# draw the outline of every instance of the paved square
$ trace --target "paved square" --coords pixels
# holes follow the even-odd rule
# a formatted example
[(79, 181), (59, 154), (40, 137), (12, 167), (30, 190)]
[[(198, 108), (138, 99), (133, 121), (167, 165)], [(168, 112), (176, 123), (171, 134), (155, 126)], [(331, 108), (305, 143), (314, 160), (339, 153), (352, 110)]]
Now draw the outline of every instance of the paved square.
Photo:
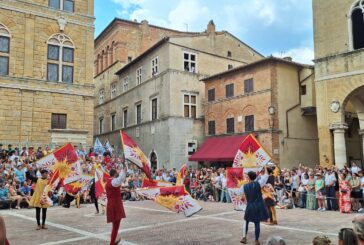
[[(234, 211), (231, 204), (211, 203), (200, 202), (203, 210), (190, 218), (186, 218), (181, 214), (176, 214), (169, 211), (151, 201), (143, 201), (141, 202), (125, 202), (124, 205), (126, 210), (127, 218), (122, 221), (120, 232), (124, 245), (147, 244), (239, 244), (243, 217), (243, 213)], [(111, 229), (111, 225), (107, 224), (105, 216), (93, 214), (95, 210), (93, 205), (84, 205), (79, 209), (72, 207), (68, 209), (57, 207), (48, 209), (47, 216), (48, 230), (36, 231), (35, 209), (11, 210), (1, 210), (0, 215), (5, 218), (8, 237), (11, 243), (15, 245), (21, 245), (84, 244), (90, 245), (97, 244), (108, 244)], [(330, 237), (334, 244), (337, 244), (337, 233), (341, 227), (350, 227), (354, 214), (341, 214), (337, 212), (321, 212), (298, 209), (291, 210), (277, 210), (279, 226), (269, 226), (262, 224), (261, 233), (261, 241), (265, 241), (270, 235), (278, 235), (284, 237), (289, 244), (311, 244), (312, 239), (317, 235), (324, 234)], [(254, 240), (254, 228), (252, 224), (248, 238), (251, 244)]]

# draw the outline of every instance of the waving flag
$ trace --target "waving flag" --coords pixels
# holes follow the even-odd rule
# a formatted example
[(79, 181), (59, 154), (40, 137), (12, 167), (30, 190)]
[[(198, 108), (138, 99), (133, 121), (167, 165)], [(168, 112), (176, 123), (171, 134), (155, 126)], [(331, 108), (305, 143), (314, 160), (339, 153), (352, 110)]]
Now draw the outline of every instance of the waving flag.
[(198, 204), (196, 200), (191, 197), (185, 190), (183, 184), (178, 186), (164, 187), (144, 188), (136, 190), (137, 194), (141, 195), (149, 199), (153, 200), (160, 205), (174, 212), (179, 213), (184, 213), (185, 217), (189, 217), (198, 212), (203, 208)]
[(107, 203), (106, 191), (105, 188), (107, 180), (110, 178), (109, 174), (104, 171), (100, 168), (96, 168), (98, 169), (95, 169), (95, 195), (98, 200), (98, 201), (100, 204), (105, 206)]
[(124, 132), (120, 130), (121, 140), (123, 146), (124, 156), (126, 160), (128, 160), (140, 168), (146, 175), (149, 179), (153, 179), (151, 177), (151, 164), (149, 160), (134, 141), (133, 141), (131, 137)]
[[(48, 196), (48, 192), (53, 192), (56, 188), (60, 182), (67, 178), (67, 177), (73, 173), (72, 165), (76, 163), (78, 159), (77, 155), (72, 145), (69, 143), (64, 146), (58, 149), (52, 153), (41, 159), (36, 162), (37, 167), (39, 168), (48, 170), (50, 178), (46, 187), (45, 186), (44, 194)], [(52, 201), (48, 198), (47, 202), (48, 201), (50, 205), (53, 205)]]
[(183, 164), (179, 171), (177, 176), (176, 185), (183, 185), (183, 181), (185, 177), (187, 174), (187, 165), (185, 164)]
[(236, 167), (242, 167), (247, 171), (256, 171), (270, 162), (272, 157), (270, 155), (261, 145), (254, 136), (253, 134), (249, 134), (244, 140), (239, 148), (234, 160), (233, 165), (234, 169)]
[(104, 148), (111, 153), (113, 153), (114, 150), (111, 145), (108, 139), (107, 139), (104, 145)]
[(244, 177), (244, 169), (242, 168), (227, 168), (226, 172), (227, 184), (228, 192), (232, 201), (235, 210), (240, 211), (244, 211), (246, 208), (247, 203), (246, 202), (245, 195), (239, 195), (238, 192), (239, 188), (243, 185), (247, 183), (246, 179)]
[(99, 155), (103, 155), (103, 154), (105, 151), (105, 149), (101, 142), (97, 137), (94, 144), (94, 152)]
[(159, 180), (159, 181), (151, 179), (143, 178), (142, 184), (142, 188), (155, 187), (162, 187), (173, 186), (173, 183)]

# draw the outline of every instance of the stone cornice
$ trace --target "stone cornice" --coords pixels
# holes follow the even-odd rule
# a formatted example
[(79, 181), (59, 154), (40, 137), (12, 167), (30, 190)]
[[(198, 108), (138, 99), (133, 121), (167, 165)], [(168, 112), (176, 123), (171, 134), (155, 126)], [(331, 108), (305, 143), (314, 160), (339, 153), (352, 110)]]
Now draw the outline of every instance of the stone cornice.
[(82, 130), (66, 129), (51, 129), (47, 131), (51, 133), (55, 133), (72, 134), (87, 134), (90, 132), (87, 130)]
[(337, 123), (331, 123), (329, 128), (331, 129), (329, 130), (344, 130), (344, 131), (348, 129), (348, 125), (345, 123), (335, 122)]

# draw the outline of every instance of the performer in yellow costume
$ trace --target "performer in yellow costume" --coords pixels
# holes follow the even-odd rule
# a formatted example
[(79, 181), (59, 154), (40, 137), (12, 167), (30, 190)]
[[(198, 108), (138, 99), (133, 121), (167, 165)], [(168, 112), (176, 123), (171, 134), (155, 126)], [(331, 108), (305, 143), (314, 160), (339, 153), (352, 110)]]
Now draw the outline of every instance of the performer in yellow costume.
[[(48, 183), (48, 174), (47, 170), (42, 170), (41, 173), (42, 177), (37, 179), (35, 188), (34, 193), (29, 203), (29, 206), (37, 208), (36, 209), (36, 215), (37, 223), (38, 225), (37, 230), (43, 229), (47, 229), (45, 226), (47, 208), (51, 205), (48, 201), (47, 203), (47, 198), (44, 194), (44, 190), (46, 187)], [(40, 219), (40, 215), (42, 209), (42, 224), (41, 226)]]

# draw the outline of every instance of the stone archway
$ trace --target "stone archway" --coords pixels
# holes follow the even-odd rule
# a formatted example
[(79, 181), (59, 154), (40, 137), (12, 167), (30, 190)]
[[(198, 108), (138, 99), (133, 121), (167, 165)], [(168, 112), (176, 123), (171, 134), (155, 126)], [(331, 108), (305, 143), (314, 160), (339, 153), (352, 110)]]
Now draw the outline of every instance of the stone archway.
[(340, 109), (341, 115), (341, 123), (331, 123), (330, 128), (333, 133), (333, 137), (335, 164), (340, 168), (344, 167), (344, 165), (348, 163), (355, 162), (361, 165), (364, 159), (363, 153), (364, 141), (364, 86), (360, 86), (350, 92), (343, 101), (342, 105)]

